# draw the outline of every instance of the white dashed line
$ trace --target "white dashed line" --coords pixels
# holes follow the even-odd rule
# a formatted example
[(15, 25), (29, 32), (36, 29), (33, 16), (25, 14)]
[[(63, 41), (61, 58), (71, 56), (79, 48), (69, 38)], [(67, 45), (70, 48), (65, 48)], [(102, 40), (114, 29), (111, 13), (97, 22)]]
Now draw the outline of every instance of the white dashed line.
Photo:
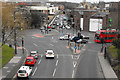
[(79, 59), (80, 55), (78, 55), (77, 60)]
[(57, 53), (57, 57), (58, 59), (58, 55)]
[(33, 45), (37, 46), (34, 42)]
[(44, 55), (41, 55), (41, 59), (43, 56)]
[(39, 60), (38, 64), (40, 64), (41, 60)]
[(8, 69), (8, 67), (3, 67), (4, 69)]
[(71, 55), (71, 56), (73, 60), (73, 55)]
[(74, 78), (74, 71), (73, 69), (72, 78)]
[(58, 59), (56, 62), (56, 67), (58, 63)]
[(37, 67), (36, 67), (32, 75), (33, 77), (37, 69)]
[(9, 73), (11, 71), (6, 71)]
[(53, 77), (54, 77), (56, 70), (56, 68), (55, 68), (53, 73)]
[(13, 78), (16, 78), (17, 75), (14, 75)]
[(52, 39), (54, 38), (53, 36)]
[(51, 44), (49, 45), (53, 46), (55, 45)]

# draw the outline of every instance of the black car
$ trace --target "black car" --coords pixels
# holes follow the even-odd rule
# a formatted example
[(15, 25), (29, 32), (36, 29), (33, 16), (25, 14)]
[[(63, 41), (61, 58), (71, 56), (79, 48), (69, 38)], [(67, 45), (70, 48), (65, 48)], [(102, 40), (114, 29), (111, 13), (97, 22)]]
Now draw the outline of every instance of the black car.
[(70, 40), (73, 41), (75, 42), (81, 38), (76, 36)]
[(88, 43), (88, 41), (84, 39), (80, 39), (76, 41), (78, 42), (76, 43), (84, 44)]

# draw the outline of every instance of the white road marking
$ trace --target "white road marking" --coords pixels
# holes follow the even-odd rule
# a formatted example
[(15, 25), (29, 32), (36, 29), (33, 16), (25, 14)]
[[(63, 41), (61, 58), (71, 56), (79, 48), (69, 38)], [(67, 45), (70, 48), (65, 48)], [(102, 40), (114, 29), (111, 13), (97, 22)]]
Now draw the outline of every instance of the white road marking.
[(17, 75), (16, 74), (12, 77), (15, 78), (16, 78)]
[(49, 45), (53, 46), (55, 45), (51, 44)]
[(32, 75), (33, 77), (37, 69), (37, 67), (36, 67)]
[(74, 78), (74, 71), (73, 69), (72, 78)]
[(56, 29), (55, 31), (59, 33), (58, 29), (57, 31)]
[(8, 67), (3, 67), (4, 69), (8, 69)]
[(11, 71), (6, 71), (9, 72)]
[(11, 65), (14, 66), (16, 65)]
[(35, 39), (35, 37), (31, 37), (34, 39)]
[(36, 45), (34, 42), (33, 45), (37, 46), (39, 45)]
[(38, 64), (40, 64), (41, 60), (39, 60)]
[(51, 38), (54, 39), (54, 37)]
[(56, 62), (56, 67), (58, 63), (58, 59)]
[(57, 53), (57, 57), (58, 59), (58, 55)]
[(77, 62), (77, 61), (73, 61), (73, 66), (75, 69)]
[(53, 73), (53, 77), (54, 77), (56, 70), (56, 68), (55, 68)]
[(77, 60), (79, 59), (80, 55), (78, 55)]
[(41, 55), (41, 59), (43, 56), (44, 55)]
[(71, 56), (73, 60), (73, 55), (71, 55)]

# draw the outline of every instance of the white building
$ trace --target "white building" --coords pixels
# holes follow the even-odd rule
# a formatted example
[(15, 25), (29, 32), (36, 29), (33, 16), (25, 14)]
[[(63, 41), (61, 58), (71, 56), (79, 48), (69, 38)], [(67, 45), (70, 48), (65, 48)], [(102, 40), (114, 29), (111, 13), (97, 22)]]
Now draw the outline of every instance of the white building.
[(31, 5), (30, 10), (38, 10), (40, 12), (47, 13), (48, 11), (48, 14), (53, 15), (58, 11), (58, 7), (50, 6), (32, 6)]

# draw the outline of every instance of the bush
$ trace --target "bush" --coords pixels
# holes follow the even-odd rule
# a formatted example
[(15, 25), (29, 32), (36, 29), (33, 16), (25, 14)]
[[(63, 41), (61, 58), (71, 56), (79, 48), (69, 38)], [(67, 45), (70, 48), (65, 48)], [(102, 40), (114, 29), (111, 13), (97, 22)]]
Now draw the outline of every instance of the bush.
[(120, 38), (118, 38), (112, 41), (112, 46), (113, 44), (116, 48), (120, 49)]

